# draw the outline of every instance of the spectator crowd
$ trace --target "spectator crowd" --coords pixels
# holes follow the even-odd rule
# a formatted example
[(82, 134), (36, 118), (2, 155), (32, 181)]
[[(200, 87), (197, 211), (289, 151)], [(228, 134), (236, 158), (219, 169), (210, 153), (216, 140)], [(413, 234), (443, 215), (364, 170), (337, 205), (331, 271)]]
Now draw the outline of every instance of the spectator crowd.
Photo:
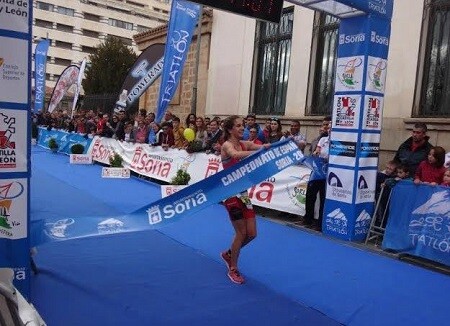
[[(109, 137), (122, 141), (137, 143), (144, 143), (154, 146), (160, 146), (164, 149), (173, 148), (184, 149), (190, 152), (204, 152), (219, 155), (224, 142), (223, 135), (223, 120), (217, 116), (212, 118), (198, 116), (192, 113), (183, 121), (168, 110), (160, 124), (156, 122), (154, 113), (141, 110), (131, 115), (123, 109), (118, 109), (112, 115), (91, 110), (80, 110), (72, 117), (65, 111), (56, 109), (53, 113), (45, 112), (39, 112), (33, 115), (33, 127), (42, 126), (93, 136)], [(378, 173), (376, 195), (377, 199), (383, 187), (392, 188), (398, 181), (410, 179), (416, 184), (422, 184), (450, 186), (450, 153), (446, 153), (445, 149), (439, 146), (433, 146), (427, 133), (427, 126), (423, 123), (416, 123), (412, 131), (412, 135), (400, 145), (393, 159), (387, 163), (386, 168)], [(263, 126), (257, 123), (255, 114), (248, 114), (244, 119), (245, 126), (243, 136), (243, 140), (251, 141), (257, 144), (273, 143), (290, 137), (305, 154), (314, 155), (327, 162), (329, 153), (331, 122), (331, 117), (324, 118), (316, 136), (311, 140), (308, 150), (306, 136), (300, 132), (301, 125), (299, 120), (294, 119), (290, 121), (290, 129), (283, 131), (280, 119), (276, 117), (267, 118)], [(306, 214), (298, 224), (321, 232), (324, 199), (326, 184), (325, 180), (315, 179), (308, 182), (306, 197)], [(193, 140), (187, 141), (185, 131), (188, 127), (194, 134)], [(317, 198), (320, 198), (320, 206), (315, 204)]]

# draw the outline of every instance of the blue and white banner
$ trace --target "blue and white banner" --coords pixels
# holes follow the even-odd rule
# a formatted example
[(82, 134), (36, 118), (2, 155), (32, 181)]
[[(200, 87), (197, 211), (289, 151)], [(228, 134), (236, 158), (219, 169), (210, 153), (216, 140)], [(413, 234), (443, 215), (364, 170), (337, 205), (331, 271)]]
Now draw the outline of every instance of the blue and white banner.
[(378, 14), (353, 17), (341, 20), (339, 30), (334, 102), (333, 106), (332, 129), (330, 136), (329, 163), (327, 179), (327, 187), (322, 230), (326, 234), (346, 240), (364, 240), (370, 225), (370, 219), (374, 210), (375, 194), (382, 116), (387, 68), (387, 60), (390, 41), (390, 17), (392, 10), (392, 1), (380, 0), (338, 1), (370, 13), (378, 12)]
[(184, 64), (188, 54), (192, 38), (200, 13), (200, 5), (192, 3), (188, 1), (174, 0), (172, 3), (169, 27), (165, 48), (164, 61), (158, 103), (155, 120), (160, 123), (166, 111), (169, 104), (173, 97), (176, 90), (183, 71)]
[(383, 249), (389, 249), (425, 258), (450, 266), (450, 187), (422, 185), (414, 185), (412, 182), (404, 181), (397, 184), (392, 191), (388, 220), (383, 242)]
[(83, 154), (86, 154), (88, 150), (93, 139), (80, 134), (74, 133), (70, 133), (58, 130), (49, 130), (45, 128), (40, 127), (38, 137), (38, 145), (45, 148), (49, 149), (48, 143), (51, 138), (54, 138), (58, 145), (58, 153), (64, 153), (70, 155), (72, 145), (76, 144), (80, 144), (84, 146), (84, 150)]
[(129, 232), (150, 229), (157, 229), (191, 215), (213, 204), (218, 203), (227, 198), (233, 196), (274, 175), (286, 168), (300, 162), (303, 156), (297, 145), (290, 139), (272, 144), (271, 149), (263, 149), (246, 158), (230, 168), (221, 171), (173, 194), (148, 205), (128, 215), (120, 216), (71, 218), (65, 219), (51, 219), (38, 222), (32, 225), (32, 235), (33, 246), (44, 242), (123, 232)]
[(0, 1), (0, 152), (0, 268), (11, 268), (14, 272), (14, 286), (28, 299), (30, 295), (30, 268), (29, 223), (29, 193), (30, 161), (31, 153), (30, 149), (31, 139), (29, 131), (31, 115), (32, 47), (32, 25), (33, 1), (29, 0), (21, 1)]
[(326, 179), (327, 175), (328, 166), (328, 162), (324, 159), (317, 156), (305, 156), (301, 161), (300, 163), (305, 166), (311, 170), (311, 175), (310, 173), (309, 181), (320, 180)]
[(37, 45), (35, 49), (35, 84), (34, 91), (35, 89), (34, 104), (34, 111), (37, 112), (43, 109), (45, 100), (46, 90), (46, 74), (47, 54), (50, 43), (49, 39), (42, 39)]

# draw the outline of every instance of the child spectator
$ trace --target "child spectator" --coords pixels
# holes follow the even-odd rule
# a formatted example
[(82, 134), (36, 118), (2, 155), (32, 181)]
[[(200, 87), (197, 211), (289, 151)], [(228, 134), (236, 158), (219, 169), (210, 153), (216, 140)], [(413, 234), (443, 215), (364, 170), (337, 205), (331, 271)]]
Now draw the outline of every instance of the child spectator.
[(431, 148), (428, 154), (427, 160), (422, 161), (419, 165), (416, 171), (414, 181), (415, 184), (426, 183), (426, 184), (437, 185), (441, 184), (443, 181), (443, 177), (445, 170), (444, 164), (445, 160), (445, 151), (441, 146), (437, 146)]
[(385, 180), (384, 185), (388, 186), (392, 188), (398, 181), (403, 180), (411, 180), (412, 182), (413, 178), (410, 175), (410, 170), (408, 166), (403, 164), (399, 164), (396, 168), (396, 176), (393, 178), (389, 178)]
[(445, 170), (443, 178), (443, 182), (440, 184), (443, 186), (450, 187), (450, 167)]

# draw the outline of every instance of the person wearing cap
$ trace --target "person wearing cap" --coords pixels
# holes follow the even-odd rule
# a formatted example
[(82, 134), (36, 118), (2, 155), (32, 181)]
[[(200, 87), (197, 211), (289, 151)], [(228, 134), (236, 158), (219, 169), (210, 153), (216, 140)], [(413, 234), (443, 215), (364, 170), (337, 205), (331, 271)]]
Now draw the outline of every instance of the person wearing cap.
[(246, 120), (246, 125), (244, 129), (243, 138), (241, 139), (246, 140), (248, 140), (250, 136), (250, 129), (253, 128), (257, 128), (258, 132), (258, 136), (257, 137), (262, 143), (266, 143), (267, 142), (265, 138), (264, 133), (261, 127), (256, 122), (256, 118), (255, 114), (251, 114), (253, 113), (247, 115)]

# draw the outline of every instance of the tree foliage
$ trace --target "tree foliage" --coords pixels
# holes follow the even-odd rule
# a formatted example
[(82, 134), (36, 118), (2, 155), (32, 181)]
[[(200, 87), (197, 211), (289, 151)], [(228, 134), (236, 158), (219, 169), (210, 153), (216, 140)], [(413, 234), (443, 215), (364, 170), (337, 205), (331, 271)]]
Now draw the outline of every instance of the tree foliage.
[(88, 61), (91, 63), (86, 67), (85, 74), (85, 78), (82, 83), (86, 95), (97, 94), (118, 93), (123, 82), (126, 77), (129, 70), (132, 66), (137, 58), (137, 55), (119, 39), (114, 37), (108, 36), (106, 40), (98, 46), (96, 47), (96, 51), (90, 55)]

